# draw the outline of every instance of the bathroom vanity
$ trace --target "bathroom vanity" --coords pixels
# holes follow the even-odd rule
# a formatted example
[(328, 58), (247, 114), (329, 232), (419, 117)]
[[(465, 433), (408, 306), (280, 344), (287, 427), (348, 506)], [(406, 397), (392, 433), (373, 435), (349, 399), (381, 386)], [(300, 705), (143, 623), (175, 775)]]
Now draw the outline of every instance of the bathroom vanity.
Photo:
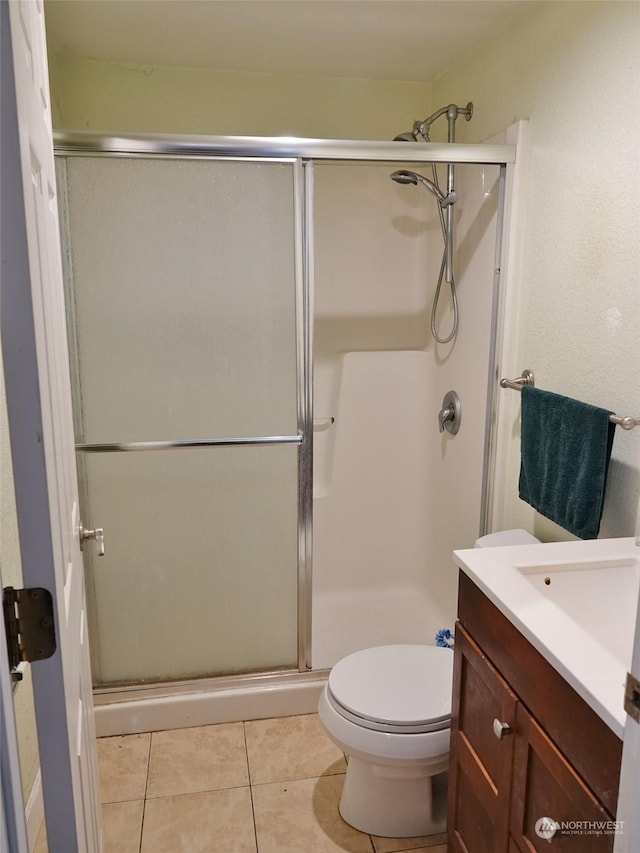
[[(527, 549), (490, 549), (494, 551), (518, 550), (517, 576), (511, 577), (505, 565), (491, 576), (491, 554), (456, 552), (460, 567), (458, 617), (456, 625), (448, 809), (448, 840), (450, 853), (513, 853), (553, 849), (591, 853), (612, 850), (615, 838), (615, 819), (622, 748), (624, 665), (605, 650), (589, 645), (590, 639), (576, 624), (577, 636), (572, 638), (569, 625), (562, 625), (563, 607), (553, 596), (563, 583), (578, 583), (582, 588), (598, 581), (597, 572), (608, 569), (612, 596), (618, 574), (632, 585), (619, 591), (629, 597), (637, 587), (640, 566), (635, 556), (587, 562), (587, 580), (576, 573), (584, 568), (571, 557), (577, 549), (564, 548), (565, 562), (550, 568), (539, 559), (544, 552)], [(587, 673), (592, 668), (598, 681), (598, 666), (609, 672), (614, 703), (605, 694), (593, 697), (592, 687), (575, 678), (572, 670), (580, 671), (579, 660)], [(537, 618), (560, 644), (557, 649), (547, 648), (543, 630), (531, 633)], [(528, 594), (529, 575), (540, 569), (540, 588)], [(614, 619), (615, 603), (607, 598), (605, 607)], [(562, 543), (579, 547), (586, 543)], [(495, 559), (508, 561), (507, 554)]]

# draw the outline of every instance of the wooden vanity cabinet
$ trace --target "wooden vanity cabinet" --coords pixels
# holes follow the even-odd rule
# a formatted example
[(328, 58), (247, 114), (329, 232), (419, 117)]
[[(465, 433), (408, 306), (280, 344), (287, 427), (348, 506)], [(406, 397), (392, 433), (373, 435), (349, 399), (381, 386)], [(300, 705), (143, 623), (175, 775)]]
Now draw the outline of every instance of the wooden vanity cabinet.
[(550, 841), (535, 832), (536, 821), (544, 817), (560, 822), (584, 821), (595, 827), (614, 820), (622, 744), (615, 734), (468, 578), (461, 572), (456, 630), (448, 809), (448, 843), (450, 853), (523, 853), (553, 849), (578, 853), (602, 853), (613, 850), (614, 834), (559, 831)]

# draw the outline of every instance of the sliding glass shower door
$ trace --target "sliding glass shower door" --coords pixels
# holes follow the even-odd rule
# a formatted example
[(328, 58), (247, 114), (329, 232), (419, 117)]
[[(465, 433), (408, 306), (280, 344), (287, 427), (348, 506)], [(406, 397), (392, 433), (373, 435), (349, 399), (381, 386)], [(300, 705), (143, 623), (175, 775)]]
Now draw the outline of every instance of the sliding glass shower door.
[(92, 155), (58, 158), (69, 299), (69, 323), (76, 392), (75, 408), (84, 526), (104, 526), (106, 553), (102, 558), (87, 548), (86, 566), (95, 683), (102, 686), (187, 679), (200, 676), (299, 668), (298, 583), (301, 550), (298, 514), (304, 434), (301, 399), (304, 395), (301, 265), (300, 164), (294, 160), (229, 160)]

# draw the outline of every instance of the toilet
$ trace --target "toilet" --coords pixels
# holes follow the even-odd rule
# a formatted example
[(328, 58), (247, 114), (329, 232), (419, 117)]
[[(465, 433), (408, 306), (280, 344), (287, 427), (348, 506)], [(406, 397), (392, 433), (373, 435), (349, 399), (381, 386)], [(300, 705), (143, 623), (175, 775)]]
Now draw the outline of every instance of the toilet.
[[(433, 834), (444, 831), (446, 818), (445, 797), (449, 751), (453, 658), (452, 650), (436, 646), (399, 644), (360, 650), (340, 660), (332, 669), (319, 701), (319, 717), (331, 739), (348, 757), (348, 767), (339, 807), (342, 818), (357, 830), (384, 837), (412, 837)], [(524, 530), (518, 529), (489, 534), (476, 541), (476, 547), (530, 544), (540, 541)]]

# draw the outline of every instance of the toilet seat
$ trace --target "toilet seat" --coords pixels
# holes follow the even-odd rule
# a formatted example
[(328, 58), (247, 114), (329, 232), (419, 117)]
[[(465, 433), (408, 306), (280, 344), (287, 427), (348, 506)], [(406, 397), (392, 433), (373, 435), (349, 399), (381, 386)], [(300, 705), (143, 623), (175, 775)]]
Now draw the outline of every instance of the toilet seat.
[(329, 702), (336, 712), (346, 719), (366, 729), (397, 734), (427, 733), (449, 729), (450, 723), (453, 665), (453, 653), (449, 650), (433, 646), (417, 645), (391, 645), (365, 649), (345, 657), (333, 668), (329, 676), (326, 694)]

